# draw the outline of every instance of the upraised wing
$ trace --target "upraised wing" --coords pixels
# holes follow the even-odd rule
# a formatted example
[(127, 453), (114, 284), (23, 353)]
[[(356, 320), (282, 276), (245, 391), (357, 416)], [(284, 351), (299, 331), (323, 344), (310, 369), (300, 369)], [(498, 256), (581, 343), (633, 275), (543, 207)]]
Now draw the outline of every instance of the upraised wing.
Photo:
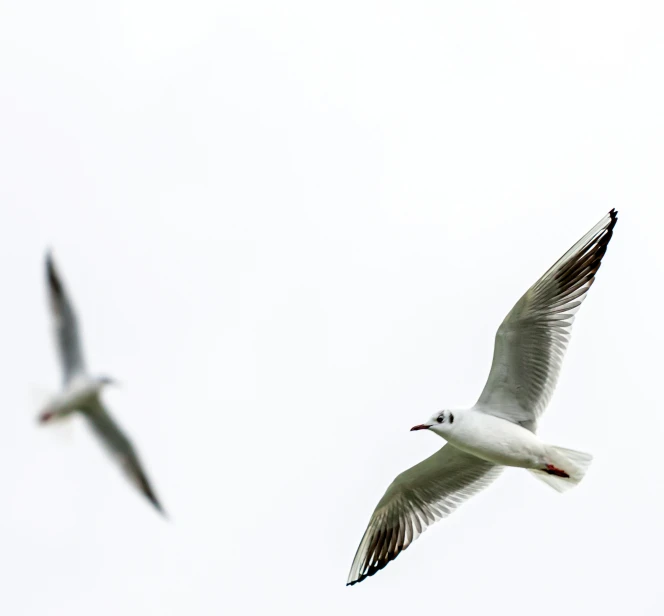
[(585, 235), (530, 288), (511, 310), (496, 333), (493, 361), (487, 382), (475, 408), (519, 424), (534, 432), (539, 418), (547, 406), (557, 382), (563, 358), (568, 345), (575, 315), (594, 281), (617, 221), (617, 212), (613, 209)]
[(60, 358), (63, 375), (63, 381), (65, 385), (76, 375), (85, 373), (85, 364), (81, 347), (77, 319), (76, 315), (65, 289), (55, 267), (51, 254), (47, 252), (46, 259), (46, 271), (49, 300), (56, 340), (57, 350)]
[(346, 585), (353, 585), (376, 573), (394, 559), (434, 522), (450, 514), (463, 502), (489, 485), (500, 473), (503, 468), (461, 451), (448, 444), (428, 458), (397, 476), (376, 507), (356, 553)]

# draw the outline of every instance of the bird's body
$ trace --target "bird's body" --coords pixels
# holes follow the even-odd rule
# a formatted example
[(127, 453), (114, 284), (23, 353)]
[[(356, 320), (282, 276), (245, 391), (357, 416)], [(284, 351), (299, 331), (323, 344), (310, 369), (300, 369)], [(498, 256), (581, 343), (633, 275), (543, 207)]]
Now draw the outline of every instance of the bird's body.
[(408, 547), (429, 525), (448, 515), (463, 502), (492, 483), (505, 466), (525, 468), (557, 491), (563, 492), (578, 484), (584, 476), (592, 458), (589, 454), (544, 443), (536, 434), (538, 419), (546, 408), (554, 390), (570, 336), (575, 315), (594, 281), (617, 221), (617, 212), (612, 210), (561, 257), (517, 302), (502, 322), (496, 333), (492, 366), (485, 387), (475, 405), (467, 410), (441, 412), (411, 429), (434, 431), (448, 443), (428, 458), (397, 476), (377, 505), (355, 555), (347, 583), (353, 585), (376, 573)]
[(106, 383), (100, 379), (92, 378), (83, 375), (79, 375), (65, 386), (63, 390), (53, 395), (40, 418), (43, 423), (57, 416), (61, 418), (66, 416), (78, 410), (85, 412), (86, 407), (100, 395), (102, 389)]
[(494, 464), (531, 469), (543, 469), (550, 462), (547, 458), (547, 446), (532, 432), (516, 424), (471, 408), (471, 409), (451, 411), (454, 420), (452, 424), (442, 424), (448, 426), (442, 435), (449, 444), (461, 450)]
[(84, 417), (102, 444), (122, 467), (130, 481), (140, 490), (159, 512), (164, 513), (163, 509), (143, 470), (137, 454), (131, 442), (113, 420), (101, 400), (102, 389), (113, 382), (110, 378), (102, 376), (92, 376), (86, 371), (77, 319), (72, 306), (49, 253), (46, 259), (47, 283), (51, 310), (56, 337), (57, 348), (61, 362), (63, 374), (63, 386), (61, 391), (53, 395), (39, 416), (39, 421), (44, 424), (67, 417), (74, 413), (79, 413)]

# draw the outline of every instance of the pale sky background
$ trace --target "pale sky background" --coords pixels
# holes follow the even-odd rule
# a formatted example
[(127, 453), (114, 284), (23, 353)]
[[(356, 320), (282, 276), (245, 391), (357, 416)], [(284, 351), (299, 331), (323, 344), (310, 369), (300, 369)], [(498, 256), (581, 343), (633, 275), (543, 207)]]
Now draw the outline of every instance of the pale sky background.
[[(659, 2), (440, 2), (66, 1), (5, 1), (0, 6), (0, 255), (4, 299), (0, 353), (4, 406), (0, 446), (3, 504), (0, 508), (0, 613), (13, 615), (397, 614), (661, 614), (664, 608), (661, 557), (664, 546), (662, 375), (664, 268), (664, 6)], [(562, 496), (516, 469), (435, 526), (386, 568), (357, 587), (345, 588), (346, 575), (371, 512), (393, 477), (444, 444), (436, 435), (407, 432), (439, 409), (472, 405), (486, 382), (496, 328), (520, 295), (612, 206), (620, 211), (616, 232), (595, 284), (578, 316), (558, 388), (539, 430), (544, 440), (594, 453), (594, 464), (579, 488)], [(47, 313), (43, 266), (45, 248), (50, 245), (80, 315), (89, 367), (122, 382), (104, 398), (135, 443), (172, 521), (165, 523), (127, 483), (82, 423), (43, 428), (34, 421), (42, 400), (61, 383)]]

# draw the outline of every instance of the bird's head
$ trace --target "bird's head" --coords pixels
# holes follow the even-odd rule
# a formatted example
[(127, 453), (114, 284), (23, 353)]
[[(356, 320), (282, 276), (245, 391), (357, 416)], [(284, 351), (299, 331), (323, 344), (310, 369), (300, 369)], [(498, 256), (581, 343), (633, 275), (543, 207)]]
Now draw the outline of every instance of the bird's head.
[(453, 426), (455, 418), (454, 413), (450, 411), (440, 411), (435, 414), (426, 422), (415, 426), (410, 429), (412, 431), (428, 429), (442, 436), (444, 436), (449, 433)]
[(42, 406), (38, 416), (38, 422), (43, 424), (48, 423), (54, 420), (61, 419), (65, 415), (57, 397), (55, 397), (46, 404)]
[(106, 375), (102, 375), (95, 378), (96, 384), (99, 389), (110, 385), (111, 386), (120, 387), (119, 382), (115, 379)]
[(39, 413), (38, 418), (38, 422), (43, 424), (49, 422), (56, 416), (56, 412), (51, 406), (47, 406)]

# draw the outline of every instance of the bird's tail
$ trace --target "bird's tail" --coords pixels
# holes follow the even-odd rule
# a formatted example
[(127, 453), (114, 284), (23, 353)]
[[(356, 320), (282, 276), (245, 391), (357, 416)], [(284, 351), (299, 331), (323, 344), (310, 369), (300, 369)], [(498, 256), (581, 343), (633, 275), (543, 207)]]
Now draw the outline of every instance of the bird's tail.
[(553, 446), (549, 446), (547, 453), (549, 462), (544, 469), (529, 469), (533, 474), (537, 478), (544, 482), (559, 492), (564, 492), (578, 484), (584, 476), (592, 460), (592, 455), (574, 450)]

